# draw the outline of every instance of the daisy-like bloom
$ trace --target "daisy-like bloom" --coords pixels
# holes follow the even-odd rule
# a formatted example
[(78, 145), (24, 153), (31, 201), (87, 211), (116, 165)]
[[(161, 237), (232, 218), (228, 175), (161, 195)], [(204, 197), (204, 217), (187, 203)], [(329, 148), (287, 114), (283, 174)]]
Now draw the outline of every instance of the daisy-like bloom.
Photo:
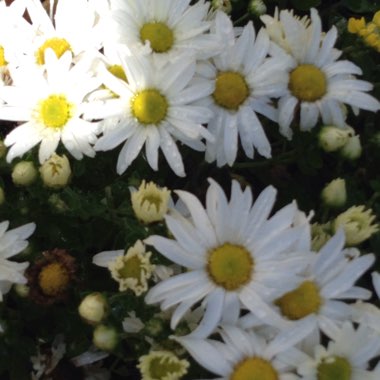
[(137, 366), (141, 372), (142, 380), (178, 380), (184, 376), (188, 372), (189, 362), (184, 359), (180, 359), (173, 353), (169, 351), (151, 351), (149, 354), (141, 356), (139, 359), (139, 363)]
[(93, 257), (93, 264), (103, 267), (108, 267), (109, 270), (113, 279), (119, 282), (119, 290), (124, 291), (130, 289), (138, 296), (147, 291), (148, 287), (148, 281), (152, 275), (155, 267), (150, 261), (151, 251), (146, 252), (144, 244), (139, 240), (125, 252), (124, 250), (108, 251), (100, 252)]
[(310, 357), (305, 354), (293, 355), (298, 363), (297, 372), (302, 376), (302, 380), (376, 380), (378, 375), (368, 369), (369, 365), (369, 361), (379, 355), (380, 341), (379, 336), (374, 335), (373, 332), (364, 326), (359, 326), (356, 330), (350, 322), (345, 322), (332, 338), (326, 348), (321, 345), (317, 345), (314, 350), (314, 357)]
[(72, 284), (76, 279), (75, 274), (77, 268), (74, 257), (72, 257), (65, 249), (55, 249), (43, 252), (43, 258), (36, 261), (33, 265), (29, 267), (25, 273), (28, 280), (28, 286), (30, 287), (29, 296), (32, 300), (38, 304), (45, 305), (49, 305), (66, 300), (68, 296), (68, 292)]
[(248, 379), (277, 380), (289, 380), (296, 379), (291, 367), (281, 361), (282, 354), (297, 343), (304, 338), (307, 332), (307, 320), (303, 326), (299, 326), (275, 335), (273, 339), (267, 339), (254, 331), (245, 331), (235, 326), (227, 325), (223, 326), (220, 332), (224, 342), (208, 339), (202, 339), (190, 337), (171, 337), (183, 345), (191, 355), (198, 363), (209, 371), (217, 375), (217, 380), (244, 380)]
[(167, 65), (159, 71), (149, 56), (126, 56), (122, 57), (122, 66), (129, 83), (117, 78), (106, 70), (101, 73), (105, 86), (118, 96), (118, 97), (91, 108), (92, 116), (96, 115), (100, 118), (118, 116), (117, 125), (105, 131), (103, 136), (95, 143), (95, 149), (105, 151), (112, 149), (121, 143), (127, 140), (120, 152), (117, 164), (117, 173), (122, 174), (137, 156), (145, 144), (146, 157), (149, 164), (154, 170), (158, 170), (158, 152), (160, 147), (173, 171), (180, 176), (185, 176), (183, 161), (175, 141), (178, 140), (191, 147), (198, 150), (204, 150), (204, 144), (200, 141), (204, 137), (212, 139), (211, 135), (202, 124), (208, 122), (212, 115), (211, 111), (205, 107), (193, 105), (194, 102), (210, 94), (213, 89), (213, 84), (208, 81), (198, 81), (194, 80), (195, 68), (194, 60), (187, 56), (181, 56), (173, 63)]
[(4, 221), (0, 223), (0, 301), (3, 301), (3, 295), (7, 293), (13, 284), (26, 284), (27, 280), (24, 276), (24, 272), (30, 263), (24, 262), (20, 263), (11, 261), (8, 259), (16, 255), (26, 248), (28, 244), (27, 238), (29, 238), (34, 231), (36, 227), (34, 223), (29, 223), (14, 229), (8, 230), (9, 225), (9, 221)]
[(268, 303), (292, 288), (302, 280), (297, 275), (308, 263), (310, 258), (305, 254), (300, 255), (291, 248), (300, 236), (302, 227), (296, 228), (291, 227), (298, 208), (294, 202), (283, 208), (270, 218), (268, 218), (275, 202), (276, 190), (272, 187), (266, 188), (252, 205), (252, 191), (248, 188), (242, 191), (237, 181), (232, 182), (231, 200), (228, 201), (221, 187), (211, 179), (206, 196), (206, 210), (194, 195), (184, 191), (175, 191), (188, 208), (191, 217), (187, 218), (173, 211), (165, 216), (166, 225), (174, 239), (170, 239), (160, 236), (151, 236), (144, 241), (148, 244), (153, 245), (163, 256), (186, 268), (186, 272), (173, 276), (151, 288), (144, 300), (149, 304), (160, 303), (163, 311), (177, 304), (171, 318), (171, 326), (173, 330), (183, 317), (198, 301), (204, 300), (205, 312), (202, 320), (193, 335), (208, 336), (222, 320), (232, 324), (237, 322), (241, 309), (247, 309), (262, 319), (269, 320), (278, 325), (285, 323), (274, 310), (269, 307)]
[(160, 67), (166, 62), (171, 61), (181, 54), (196, 54), (197, 58), (207, 58), (221, 49), (221, 44), (217, 37), (209, 32), (211, 21), (207, 20), (209, 8), (209, 3), (201, 0), (190, 6), (190, 0), (162, 0), (158, 2), (154, 0), (132, 0), (127, 2), (122, 0), (113, 0), (110, 5), (113, 12), (113, 18), (116, 23), (116, 37), (119, 42), (129, 47), (135, 52), (151, 52)]
[(344, 232), (340, 230), (330, 239), (314, 257), (312, 262), (304, 273), (305, 279), (299, 285), (276, 300), (274, 304), (278, 307), (282, 315), (290, 321), (299, 321), (306, 317), (310, 317), (315, 321), (311, 333), (318, 329), (329, 335), (335, 332), (350, 315), (352, 311), (351, 305), (346, 303), (345, 299), (363, 300), (371, 298), (371, 291), (355, 285), (356, 281), (369, 269), (376, 259), (373, 254), (361, 255), (357, 249), (343, 249), (345, 244)]
[(356, 108), (377, 112), (380, 108), (380, 102), (367, 93), (374, 87), (371, 83), (356, 79), (353, 75), (362, 75), (362, 70), (351, 62), (346, 60), (338, 60), (341, 52), (333, 48), (337, 37), (337, 30), (334, 25), (324, 36), (322, 33), (320, 17), (316, 9), (311, 8), (310, 19), (306, 17), (300, 19), (287, 10), (277, 11), (274, 18), (267, 15), (261, 17), (271, 38), (277, 46), (273, 47), (272, 51), (278, 53), (282, 48), (286, 55), (281, 59), (288, 60), (289, 79), (287, 92), (279, 101), (279, 116), (278, 120), (282, 134), (290, 139), (292, 132), (290, 126), (299, 110), (299, 123), (301, 130), (309, 130), (316, 125), (320, 115), (325, 125), (332, 124), (344, 129), (345, 121), (344, 103)]
[(160, 188), (153, 182), (146, 183), (144, 179), (137, 191), (132, 189), (131, 196), (132, 207), (137, 218), (145, 223), (150, 223), (160, 221), (164, 219), (164, 215), (167, 213), (170, 196), (170, 191), (166, 187)]
[(82, 116), (85, 97), (99, 86), (99, 80), (93, 77), (89, 70), (89, 64), (87, 60), (83, 60), (72, 67), (72, 56), (70, 52), (65, 53), (59, 60), (49, 48), (45, 54), (46, 62), (46, 77), (43, 71), (25, 68), (13, 71), (12, 76), (14, 81), (12, 86), (7, 86), (0, 88), (0, 97), (5, 101), (5, 105), (0, 106), (0, 119), (23, 122), (9, 133), (4, 140), (5, 145), (10, 147), (7, 156), (7, 162), (12, 161), (15, 157), (19, 157), (40, 143), (39, 150), (39, 160), (41, 164), (52, 156), (61, 140), (65, 148), (77, 159), (81, 159), (85, 155), (92, 157), (96, 154), (91, 144), (97, 140), (98, 124), (84, 120)]
[(229, 17), (222, 12), (218, 12), (215, 21), (215, 28), (216, 32), (224, 42), (224, 51), (207, 62), (198, 64), (198, 72), (206, 78), (214, 82), (214, 92), (200, 103), (214, 110), (214, 116), (208, 125), (208, 129), (215, 137), (215, 141), (207, 141), (206, 160), (211, 162), (216, 160), (218, 167), (227, 164), (232, 165), (236, 159), (239, 138), (244, 151), (249, 158), (253, 158), (255, 148), (262, 157), (271, 158), (271, 147), (261, 123), (255, 112), (257, 112), (272, 120), (277, 121), (277, 114), (270, 102), (270, 97), (279, 97), (285, 94), (288, 79), (281, 60), (267, 58), (270, 45), (270, 41), (265, 29), (261, 29), (256, 35), (252, 22), (245, 26), (240, 37), (236, 38), (233, 24)]
[(336, 232), (339, 228), (343, 228), (345, 232), (347, 245), (357, 245), (361, 243), (366, 240), (379, 231), (379, 224), (373, 223), (376, 218), (371, 209), (365, 210), (364, 204), (359, 206), (353, 206), (348, 209), (344, 212), (337, 216), (333, 223), (332, 227)]

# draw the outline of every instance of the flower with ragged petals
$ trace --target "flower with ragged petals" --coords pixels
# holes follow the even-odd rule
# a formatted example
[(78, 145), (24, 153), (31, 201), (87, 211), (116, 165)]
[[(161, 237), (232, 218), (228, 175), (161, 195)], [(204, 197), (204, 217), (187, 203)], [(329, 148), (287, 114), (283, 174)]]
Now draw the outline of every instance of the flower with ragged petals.
[(230, 202), (217, 182), (211, 180), (206, 196), (206, 208), (193, 194), (183, 191), (175, 191), (189, 211), (191, 217), (187, 218), (174, 211), (164, 217), (173, 240), (157, 235), (148, 237), (144, 242), (155, 247), (163, 256), (186, 269), (186, 271), (162, 281), (149, 290), (145, 298), (147, 304), (160, 303), (163, 311), (175, 305), (171, 319), (171, 327), (174, 329), (187, 312), (200, 301), (204, 302), (205, 309), (203, 318), (198, 327), (192, 334), (203, 336), (210, 334), (222, 320), (227, 320), (231, 323), (236, 323), (241, 309), (249, 310), (260, 318), (271, 321), (275, 324), (281, 325), (286, 322), (273, 310), (267, 304), (299, 283), (301, 279), (297, 274), (308, 264), (310, 257), (306, 254), (299, 255), (293, 247), (303, 232), (303, 227), (293, 227), (293, 221), (298, 210), (294, 202), (286, 206), (269, 218), (276, 196), (276, 190), (272, 187), (266, 188), (253, 204), (251, 189), (241, 190), (238, 182), (233, 181)]
[(288, 138), (292, 137), (291, 123), (299, 114), (299, 123), (301, 130), (309, 130), (315, 126), (321, 115), (324, 125), (332, 124), (344, 129), (345, 123), (345, 112), (343, 108), (344, 104), (357, 108), (375, 112), (380, 109), (380, 102), (366, 92), (372, 91), (373, 85), (366, 81), (356, 79), (355, 75), (361, 75), (363, 70), (348, 60), (338, 60), (341, 54), (334, 46), (337, 36), (337, 30), (334, 25), (326, 34), (322, 33), (321, 20), (317, 10), (312, 8), (310, 12), (310, 18), (306, 17), (300, 18), (294, 15), (292, 11), (286, 10), (277, 11), (274, 18), (267, 15), (261, 17), (272, 40), (276, 45), (272, 47), (272, 53), (279, 59), (287, 61), (289, 77), (288, 92), (279, 99), (279, 115), (278, 119), (281, 133)]

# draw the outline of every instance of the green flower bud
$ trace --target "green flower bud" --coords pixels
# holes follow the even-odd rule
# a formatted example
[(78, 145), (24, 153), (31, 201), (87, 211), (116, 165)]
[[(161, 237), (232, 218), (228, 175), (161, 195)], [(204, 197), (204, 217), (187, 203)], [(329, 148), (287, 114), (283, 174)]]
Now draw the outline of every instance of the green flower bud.
[(348, 160), (355, 160), (359, 158), (361, 156), (362, 152), (362, 148), (359, 135), (357, 135), (349, 138), (346, 144), (341, 148), (339, 152), (342, 157)]
[(115, 328), (110, 326), (103, 325), (99, 325), (94, 329), (93, 336), (93, 344), (101, 350), (107, 351), (111, 351), (118, 345), (119, 336)]
[(347, 198), (346, 185), (345, 180), (341, 178), (337, 178), (329, 183), (325, 186), (321, 193), (321, 197), (324, 204), (330, 207), (338, 208), (343, 206), (346, 202)]

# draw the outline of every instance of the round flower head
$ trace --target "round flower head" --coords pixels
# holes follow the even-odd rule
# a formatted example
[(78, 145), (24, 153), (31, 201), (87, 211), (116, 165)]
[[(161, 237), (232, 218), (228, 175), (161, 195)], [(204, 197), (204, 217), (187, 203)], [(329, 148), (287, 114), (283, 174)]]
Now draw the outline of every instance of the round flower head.
[(290, 204), (268, 219), (275, 200), (276, 192), (273, 187), (266, 188), (252, 206), (252, 194), (249, 188), (242, 192), (237, 182), (233, 180), (232, 187), (231, 200), (228, 201), (221, 187), (211, 180), (206, 196), (206, 210), (195, 196), (184, 191), (176, 192), (189, 210), (191, 217), (186, 218), (173, 210), (165, 216), (167, 226), (174, 240), (155, 235), (148, 238), (144, 242), (152, 245), (165, 257), (188, 269), (185, 273), (175, 275), (151, 288), (145, 298), (147, 304), (160, 303), (163, 311), (177, 304), (171, 318), (171, 327), (174, 328), (192, 306), (204, 299), (205, 311), (203, 319), (194, 334), (201, 336), (210, 334), (221, 321), (232, 323), (236, 323), (241, 309), (247, 309), (262, 319), (268, 319), (279, 325), (285, 322), (268, 306), (268, 302), (298, 283), (300, 279), (296, 274), (307, 265), (309, 258), (306, 254), (300, 256), (292, 250), (292, 246), (300, 236), (302, 229), (291, 227), (297, 210), (295, 203)]
[(117, 78), (107, 70), (102, 71), (102, 77), (105, 84), (118, 97), (97, 105), (91, 108), (92, 115), (96, 114), (100, 118), (112, 116), (117, 116), (117, 125), (104, 131), (104, 135), (96, 142), (95, 149), (105, 151), (112, 149), (126, 140), (124, 145), (120, 152), (117, 164), (117, 173), (122, 174), (134, 160), (145, 144), (146, 157), (149, 164), (154, 170), (158, 170), (158, 151), (160, 147), (172, 170), (179, 176), (185, 175), (182, 159), (175, 140), (178, 140), (191, 147), (198, 150), (204, 150), (204, 146), (201, 141), (202, 137), (213, 138), (202, 124), (207, 122), (212, 114), (206, 107), (196, 106), (193, 102), (211, 93), (213, 88), (212, 82), (206, 81), (194, 81), (195, 63), (191, 58), (185, 56), (179, 57), (175, 62), (167, 65), (159, 71), (150, 56), (124, 56), (122, 60), (122, 66), (129, 83)]
[(30, 265), (26, 262), (13, 262), (8, 259), (16, 255), (26, 248), (28, 244), (27, 240), (34, 231), (36, 227), (34, 223), (30, 223), (11, 230), (7, 230), (9, 226), (9, 221), (4, 221), (0, 223), (0, 301), (2, 301), (4, 293), (6, 295), (13, 283), (20, 284), (26, 284), (27, 280), (24, 276), (24, 270)]
[(154, 0), (133, 0), (127, 1), (117, 0), (112, 3), (113, 17), (116, 24), (116, 37), (119, 42), (128, 46), (136, 52), (147, 51), (151, 52), (155, 60), (160, 66), (184, 53), (189, 54), (194, 54), (199, 58), (205, 58), (212, 55), (221, 48), (219, 39), (208, 32), (211, 24), (207, 19), (209, 4), (203, 0), (198, 1), (193, 5), (189, 5), (190, 0), (162, 0), (158, 2)]
[(92, 157), (96, 154), (91, 145), (96, 141), (96, 135), (98, 128), (97, 123), (88, 122), (82, 118), (84, 99), (89, 93), (98, 87), (99, 81), (89, 73), (88, 62), (83, 60), (71, 68), (72, 56), (70, 52), (65, 53), (59, 60), (54, 54), (49, 48), (45, 54), (46, 62), (46, 77), (41, 70), (15, 69), (12, 76), (14, 81), (12, 86), (5, 86), (0, 89), (0, 97), (7, 103), (0, 107), (0, 119), (23, 122), (9, 133), (4, 140), (5, 145), (10, 147), (7, 156), (7, 162), (12, 161), (15, 157), (19, 157), (40, 143), (39, 150), (39, 160), (41, 164), (52, 156), (61, 140), (65, 148), (77, 159), (81, 159), (85, 155)]
[(316, 126), (320, 115), (325, 125), (332, 124), (344, 129), (345, 121), (344, 103), (362, 109), (377, 112), (380, 108), (380, 103), (368, 93), (373, 87), (369, 82), (358, 80), (353, 76), (362, 74), (361, 69), (350, 61), (338, 59), (341, 53), (333, 47), (337, 37), (337, 30), (334, 26), (324, 35), (322, 34), (321, 21), (316, 9), (312, 8), (310, 18), (298, 19), (291, 11), (285, 10), (276, 13), (274, 18), (267, 15), (261, 17), (273, 41), (278, 46), (273, 46), (272, 51), (280, 59), (282, 49), (282, 60), (288, 60), (289, 79), (287, 92), (279, 101), (279, 116), (278, 120), (282, 134), (289, 138), (293, 135), (290, 126), (299, 108), (300, 114), (299, 123), (301, 130), (308, 130)]
[(216, 32), (224, 42), (223, 52), (215, 56), (208, 62), (198, 64), (198, 72), (206, 78), (214, 82), (214, 92), (200, 103), (214, 110), (214, 116), (208, 125), (208, 130), (214, 135), (215, 141), (207, 141), (206, 160), (210, 162), (216, 160), (218, 167), (227, 164), (232, 165), (236, 159), (238, 148), (238, 136), (245, 153), (249, 158), (253, 158), (255, 147), (259, 154), (267, 158), (271, 157), (271, 147), (261, 123), (255, 112), (260, 113), (272, 120), (277, 121), (275, 111), (270, 102), (270, 97), (280, 97), (286, 92), (287, 75), (280, 60), (267, 58), (270, 45), (269, 38), (265, 30), (261, 29), (257, 35), (251, 22), (244, 28), (240, 37), (236, 38), (232, 22), (229, 17), (222, 12), (218, 12), (215, 21)]

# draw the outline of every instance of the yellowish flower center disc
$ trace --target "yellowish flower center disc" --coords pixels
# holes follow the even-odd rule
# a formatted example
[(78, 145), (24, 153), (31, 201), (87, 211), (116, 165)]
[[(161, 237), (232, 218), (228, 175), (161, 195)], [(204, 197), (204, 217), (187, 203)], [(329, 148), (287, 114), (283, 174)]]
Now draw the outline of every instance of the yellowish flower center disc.
[(313, 102), (322, 98), (326, 94), (327, 90), (327, 82), (325, 74), (321, 70), (315, 66), (310, 64), (303, 64), (305, 65), (300, 65), (296, 68), (290, 73), (289, 89), (293, 95), (301, 101), (309, 102)]
[(0, 67), (6, 66), (9, 63), (5, 60), (4, 49), (1, 45), (0, 47)]
[(337, 357), (330, 357), (325, 359), (318, 365), (317, 370), (317, 375), (318, 380), (352, 380), (352, 369), (350, 363), (345, 358), (336, 356)]
[(275, 303), (281, 310), (282, 314), (291, 320), (298, 320), (303, 318), (308, 315), (318, 312), (321, 306), (322, 302), (319, 292), (319, 290), (315, 283), (311, 281), (304, 281), (299, 287), (294, 290), (287, 293), (278, 299), (277, 299)]
[(168, 51), (172, 48), (174, 41), (174, 36), (172, 31), (165, 23), (157, 22), (147, 23), (143, 25), (140, 31), (140, 37), (143, 42), (148, 40), (153, 51), (157, 53), (163, 53)]
[(226, 243), (210, 251), (208, 260), (207, 269), (210, 277), (216, 284), (230, 291), (236, 290), (250, 281), (254, 264), (253, 260), (249, 251), (242, 246)]
[(126, 260), (122, 260), (124, 261), (124, 265), (120, 270), (119, 268), (118, 272), (121, 278), (135, 278), (139, 280), (141, 276), (141, 263), (140, 259), (136, 256), (134, 256)]
[(239, 363), (235, 368), (233, 372), (230, 377), (230, 380), (277, 380), (279, 379), (277, 371), (273, 367), (269, 362), (263, 359), (256, 357), (252, 358), (248, 358)]
[(127, 81), (127, 77), (124, 70), (123, 69), (121, 65), (114, 64), (116, 65), (112, 65), (107, 68), (109, 72), (118, 78), (124, 80), (126, 83)]
[(239, 72), (220, 72), (216, 77), (215, 84), (215, 90), (212, 95), (216, 103), (220, 106), (229, 110), (237, 110), (244, 102), (248, 97), (250, 93), (249, 88), (244, 78)]
[(157, 211), (159, 211), (161, 206), (162, 200), (161, 198), (152, 194), (148, 194), (144, 196), (142, 202), (141, 201), (142, 206), (145, 202), (148, 202), (149, 205), (153, 205), (155, 206)]
[(43, 124), (47, 127), (58, 129), (62, 128), (68, 121), (72, 115), (72, 105), (69, 103), (64, 95), (51, 95), (40, 102), (39, 112), (39, 116)]
[(168, 108), (168, 104), (166, 99), (158, 90), (154, 89), (148, 89), (142, 91), (135, 96), (132, 100), (132, 104), (131, 106), (133, 115), (137, 118), (140, 123), (148, 125), (151, 124), (159, 124), (166, 116)]
[(47, 48), (51, 48), (55, 53), (58, 59), (59, 58), (67, 51), (71, 51), (71, 47), (67, 40), (63, 38), (53, 37), (53, 38), (46, 40), (39, 48), (36, 53), (36, 59), (38, 64), (43, 65), (45, 62), (45, 51)]
[(176, 378), (178, 377), (172, 377), (171, 374), (175, 374), (181, 372), (182, 368), (181, 364), (173, 361), (169, 361), (168, 358), (157, 357), (151, 361), (149, 371), (152, 379), (156, 379), (158, 380), (163, 379)]
[(70, 277), (68, 272), (66, 268), (62, 264), (58, 263), (50, 263), (42, 268), (38, 278), (38, 282), (41, 289), (44, 294), (48, 296), (55, 296), (62, 292), (66, 290), (69, 284)]

